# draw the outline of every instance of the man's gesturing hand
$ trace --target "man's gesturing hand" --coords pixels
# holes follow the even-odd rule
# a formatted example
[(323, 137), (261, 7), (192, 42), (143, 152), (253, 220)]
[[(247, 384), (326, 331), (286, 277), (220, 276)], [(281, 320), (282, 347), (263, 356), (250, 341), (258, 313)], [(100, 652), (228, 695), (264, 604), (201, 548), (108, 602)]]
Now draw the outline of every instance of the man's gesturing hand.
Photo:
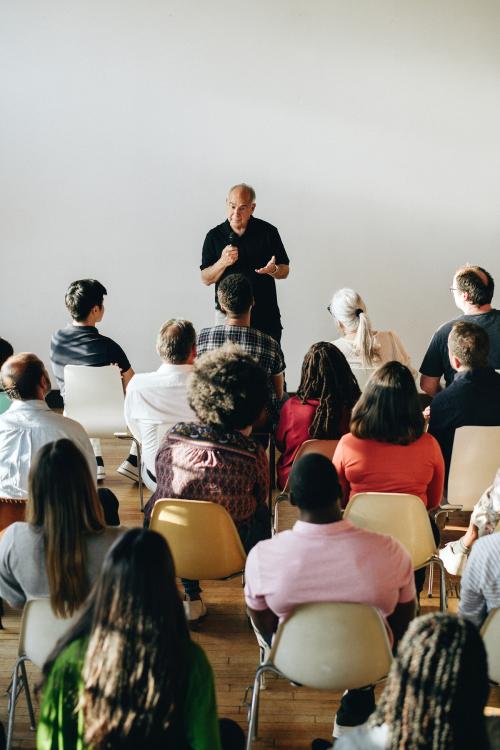
[(261, 274), (265, 274), (273, 276), (278, 272), (279, 268), (275, 260), (275, 256), (273, 256), (267, 264), (263, 267), (259, 269), (255, 269), (255, 272)]

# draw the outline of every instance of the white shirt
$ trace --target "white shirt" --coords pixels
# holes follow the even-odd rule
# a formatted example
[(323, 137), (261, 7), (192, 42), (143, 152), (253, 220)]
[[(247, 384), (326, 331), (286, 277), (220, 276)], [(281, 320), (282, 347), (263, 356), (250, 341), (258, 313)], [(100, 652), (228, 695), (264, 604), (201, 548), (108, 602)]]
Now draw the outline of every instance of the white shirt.
[(28, 480), (31, 463), (38, 450), (46, 444), (64, 438), (72, 440), (81, 451), (87, 460), (93, 479), (97, 485), (97, 465), (90, 441), (84, 429), (78, 422), (58, 414), (50, 409), (44, 400), (13, 400), (9, 410), (0, 416), (0, 497), (15, 499), (26, 499), (28, 494)]
[[(187, 385), (193, 368), (191, 364), (177, 364), (163, 363), (156, 372), (135, 374), (127, 386), (124, 410), (126, 422), (131, 433), (142, 445), (142, 458), (145, 469), (155, 475), (155, 460), (161, 440), (166, 432), (178, 422), (188, 422), (197, 421), (197, 417), (187, 403)], [(143, 479), (148, 488), (154, 491), (157, 487), (147, 474), (147, 471), (143, 471)]]
[[(366, 368), (372, 371), (381, 365), (394, 360), (399, 362), (408, 367), (415, 379), (418, 374), (411, 365), (411, 360), (398, 335), (393, 331), (376, 331), (373, 336), (375, 345), (378, 349), (379, 358), (372, 368)], [(356, 369), (361, 369), (361, 360), (359, 355), (355, 353), (353, 340), (346, 337), (341, 337), (331, 342), (344, 354), (351, 368)]]

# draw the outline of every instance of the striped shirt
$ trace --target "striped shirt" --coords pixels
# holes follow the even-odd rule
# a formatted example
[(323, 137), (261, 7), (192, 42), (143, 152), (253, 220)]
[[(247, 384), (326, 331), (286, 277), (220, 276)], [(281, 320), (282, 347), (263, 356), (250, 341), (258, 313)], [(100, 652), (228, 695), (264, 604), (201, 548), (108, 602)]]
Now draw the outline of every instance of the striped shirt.
[(475, 542), (466, 565), (461, 586), (461, 597), (459, 613), (480, 628), (489, 611), (500, 606), (500, 533), (495, 533), (481, 538)]

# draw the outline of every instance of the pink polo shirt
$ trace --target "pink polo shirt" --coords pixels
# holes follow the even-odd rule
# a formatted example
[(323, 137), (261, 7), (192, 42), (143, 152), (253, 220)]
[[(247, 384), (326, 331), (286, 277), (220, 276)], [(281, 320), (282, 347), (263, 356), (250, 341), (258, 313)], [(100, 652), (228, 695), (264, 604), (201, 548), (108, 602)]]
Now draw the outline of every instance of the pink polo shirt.
[(316, 524), (297, 521), (291, 530), (283, 531), (272, 538), (258, 543), (247, 555), (245, 597), (247, 605), (254, 610), (270, 609), (283, 621), (298, 604), (330, 601), (364, 603), (378, 608), (385, 619), (392, 614), (398, 603), (405, 603), (415, 599), (414, 571), (410, 557), (401, 544), (392, 537), (357, 528), (347, 520), (326, 524)]

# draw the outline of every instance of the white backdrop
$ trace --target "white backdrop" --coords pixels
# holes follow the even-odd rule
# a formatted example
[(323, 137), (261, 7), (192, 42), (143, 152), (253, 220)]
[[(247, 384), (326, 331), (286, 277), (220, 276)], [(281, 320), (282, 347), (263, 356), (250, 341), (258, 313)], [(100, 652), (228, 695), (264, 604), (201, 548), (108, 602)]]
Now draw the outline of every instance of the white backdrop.
[(466, 260), (485, 266), (499, 281), (500, 189), (500, 4), (495, 0), (379, 0), (375, 2), (329, 0), (245, 0), (60, 0), (2, 0), (0, 7), (0, 233), (1, 247), (0, 332), (19, 350), (33, 350), (47, 360), (50, 333), (66, 321), (63, 295), (70, 280), (93, 276), (108, 286), (107, 313), (100, 330), (120, 342), (137, 371), (156, 367), (154, 340), (161, 321), (172, 316), (189, 317), (198, 328), (212, 321), (213, 289), (201, 285), (198, 268), (205, 231), (224, 219), (225, 192), (229, 185), (244, 179), (257, 190), (257, 214), (278, 226), (291, 260), (290, 278), (279, 283), (289, 386), (296, 386), (301, 359), (311, 342), (336, 336), (326, 307), (334, 288), (350, 284), (363, 294), (375, 327), (396, 329), (418, 365), (433, 329), (456, 313), (448, 290), (454, 268)]

